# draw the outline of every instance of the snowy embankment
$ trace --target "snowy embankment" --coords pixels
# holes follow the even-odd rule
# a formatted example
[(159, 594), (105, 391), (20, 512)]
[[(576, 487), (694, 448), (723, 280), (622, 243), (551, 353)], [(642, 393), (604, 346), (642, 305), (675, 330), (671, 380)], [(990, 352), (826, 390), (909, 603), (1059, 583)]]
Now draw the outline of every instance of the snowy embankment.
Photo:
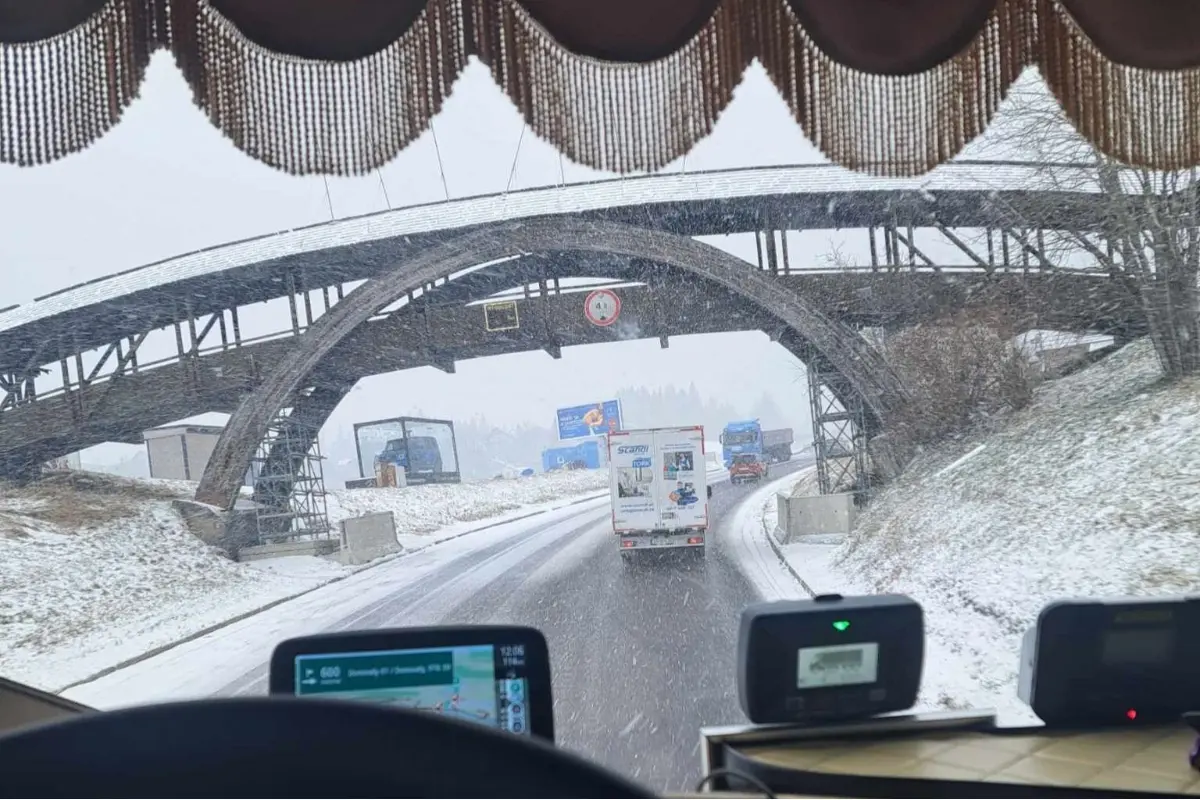
[[(871, 592), (901, 592), (916, 598), (925, 608), (929, 642), (924, 699), (942, 707), (990, 707), (1023, 716), (1030, 714), (1015, 694), (1021, 636), (1047, 602), (1066, 596), (1109, 596), (1184, 593), (1200, 590), (1200, 566), (1193, 557), (1200, 532), (1200, 377), (1166, 385), (1149, 342), (1138, 341), (1086, 370), (1040, 387), (1032, 406), (1002, 422), (993, 432), (943, 445), (919, 457), (899, 480), (880, 494), (846, 541), (810, 566), (826, 573), (816, 581)], [(804, 560), (789, 553), (789, 561), (804, 574)]]
[[(0, 675), (54, 691), (182, 639), (360, 570), (322, 559), (303, 556), (237, 564), (188, 533), (170, 501), (191, 496), (195, 484), (170, 481), (137, 481), (83, 472), (53, 476), (29, 487), (0, 486)], [(331, 522), (372, 511), (394, 511), (400, 541), (408, 551), (481, 527), (481, 519), (508, 519), (605, 491), (607, 472), (581, 471), (540, 475), (529, 478), (390, 490), (334, 491), (328, 497)]]

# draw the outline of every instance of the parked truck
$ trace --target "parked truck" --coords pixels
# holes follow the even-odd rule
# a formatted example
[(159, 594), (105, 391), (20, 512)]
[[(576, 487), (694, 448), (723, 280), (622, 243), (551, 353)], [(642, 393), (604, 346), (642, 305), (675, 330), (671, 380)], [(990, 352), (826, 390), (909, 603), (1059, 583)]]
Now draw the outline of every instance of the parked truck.
[(407, 441), (403, 438), (390, 439), (374, 460), (377, 487), (397, 487), (397, 468), (402, 468), (406, 477), (406, 482), (421, 482), (441, 474), (443, 470), (441, 453), (437, 440), (430, 436), (410, 436)]
[(704, 557), (708, 522), (708, 500), (713, 492), (706, 482), (703, 426), (689, 426), (611, 432), (608, 436), (610, 483), (613, 525), (622, 558), (628, 564), (636, 552), (686, 547), (700, 557)]

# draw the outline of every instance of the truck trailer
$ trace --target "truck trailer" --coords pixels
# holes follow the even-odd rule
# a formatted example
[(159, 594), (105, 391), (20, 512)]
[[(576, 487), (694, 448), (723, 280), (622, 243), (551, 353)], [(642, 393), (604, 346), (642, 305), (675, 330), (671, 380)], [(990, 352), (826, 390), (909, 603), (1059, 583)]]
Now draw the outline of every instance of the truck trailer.
[(794, 438), (793, 429), (789, 428), (762, 430), (762, 453), (769, 463), (779, 463), (789, 461), (792, 457), (792, 450)]
[(726, 425), (721, 435), (724, 462), (726, 469), (731, 469), (735, 456), (745, 454), (758, 456), (768, 463), (777, 463), (789, 461), (792, 456), (792, 447), (794, 439), (793, 429), (789, 428), (764, 430), (757, 419), (731, 422)]
[(704, 557), (708, 524), (708, 502), (712, 489), (707, 485), (703, 426), (688, 426), (611, 432), (608, 436), (611, 502), (614, 531), (623, 560), (628, 564), (637, 552), (685, 547), (700, 557)]

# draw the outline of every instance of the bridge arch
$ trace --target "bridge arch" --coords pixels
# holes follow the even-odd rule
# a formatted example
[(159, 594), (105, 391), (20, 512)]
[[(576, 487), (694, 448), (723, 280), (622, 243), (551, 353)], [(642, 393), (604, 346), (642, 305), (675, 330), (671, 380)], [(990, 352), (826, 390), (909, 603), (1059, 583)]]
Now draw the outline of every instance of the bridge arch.
[[(305, 380), (300, 391), (289, 401), (290, 413), (279, 421), (286, 432), (266, 449), (262, 472), (274, 478), (254, 488), (254, 502), (281, 513), (287, 511), (295, 484), (307, 462), (294, 456), (311, 448), (328, 419), (361, 378), (423, 365), (452, 371), (457, 360), (542, 349), (557, 359), (563, 346), (735, 330), (764, 332), (800, 361), (820, 369), (824, 386), (846, 409), (857, 408), (857, 393), (829, 369), (822, 357), (774, 317), (728, 289), (674, 267), (608, 253), (551, 251), (537, 252), (492, 263), (425, 288), (421, 295), (382, 318), (376, 317), (334, 348)], [(414, 336), (444, 330), (443, 310), (467, 311), (472, 304), (514, 299), (521, 308), (521, 333), (497, 336), (479, 353), (479, 342), (460, 341), (465, 351), (445, 350), (445, 339), (414, 346)], [(625, 304), (621, 320), (610, 329), (595, 328), (585, 323), (577, 308), (586, 293), (602, 286), (617, 287)], [(721, 309), (721, 319), (694, 317), (710, 308)], [(553, 282), (583, 280), (587, 285), (562, 286)], [(526, 295), (523, 288), (539, 284), (535, 295)], [(687, 296), (673, 297), (672, 292), (686, 286)], [(777, 290), (795, 292), (794, 286), (782, 285)], [(822, 308), (830, 305), (825, 297), (819, 299)]]
[(722, 250), (686, 236), (611, 222), (556, 218), (537, 218), (492, 225), (460, 236), (426, 250), (357, 288), (316, 322), (255, 389), (241, 400), (213, 451), (195, 496), (198, 500), (225, 508), (231, 507), (256, 448), (278, 410), (286, 406), (334, 347), (381, 309), (436, 280), (483, 263), (513, 256), (549, 251), (571, 251), (612, 254), (665, 265), (728, 289), (778, 320), (786, 332), (782, 340), (797, 355), (822, 358), (862, 400), (869, 426), (884, 428), (908, 397), (905, 387), (879, 354), (849, 327), (826, 316), (801, 297), (781, 288), (754, 266)]

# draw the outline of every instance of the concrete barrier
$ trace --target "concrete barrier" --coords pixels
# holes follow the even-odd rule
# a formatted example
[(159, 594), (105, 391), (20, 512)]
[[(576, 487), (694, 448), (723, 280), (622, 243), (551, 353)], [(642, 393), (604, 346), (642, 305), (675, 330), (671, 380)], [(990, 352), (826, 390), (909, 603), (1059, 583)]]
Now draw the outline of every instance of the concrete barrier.
[(318, 557), (332, 554), (338, 551), (338, 542), (333, 539), (306, 539), (300, 540), (287, 541), (241, 548), (238, 553), (238, 561), (248, 561), (297, 556), (307, 556)]
[(359, 565), (403, 550), (397, 538), (393, 512), (388, 511), (359, 516), (341, 521), (341, 549), (338, 555), (338, 560), (345, 565)]
[(800, 538), (818, 534), (849, 534), (853, 528), (857, 515), (853, 493), (845, 493), (825, 495), (791, 496), (782, 492), (777, 494), (778, 522), (779, 537), (782, 544), (794, 542)]

